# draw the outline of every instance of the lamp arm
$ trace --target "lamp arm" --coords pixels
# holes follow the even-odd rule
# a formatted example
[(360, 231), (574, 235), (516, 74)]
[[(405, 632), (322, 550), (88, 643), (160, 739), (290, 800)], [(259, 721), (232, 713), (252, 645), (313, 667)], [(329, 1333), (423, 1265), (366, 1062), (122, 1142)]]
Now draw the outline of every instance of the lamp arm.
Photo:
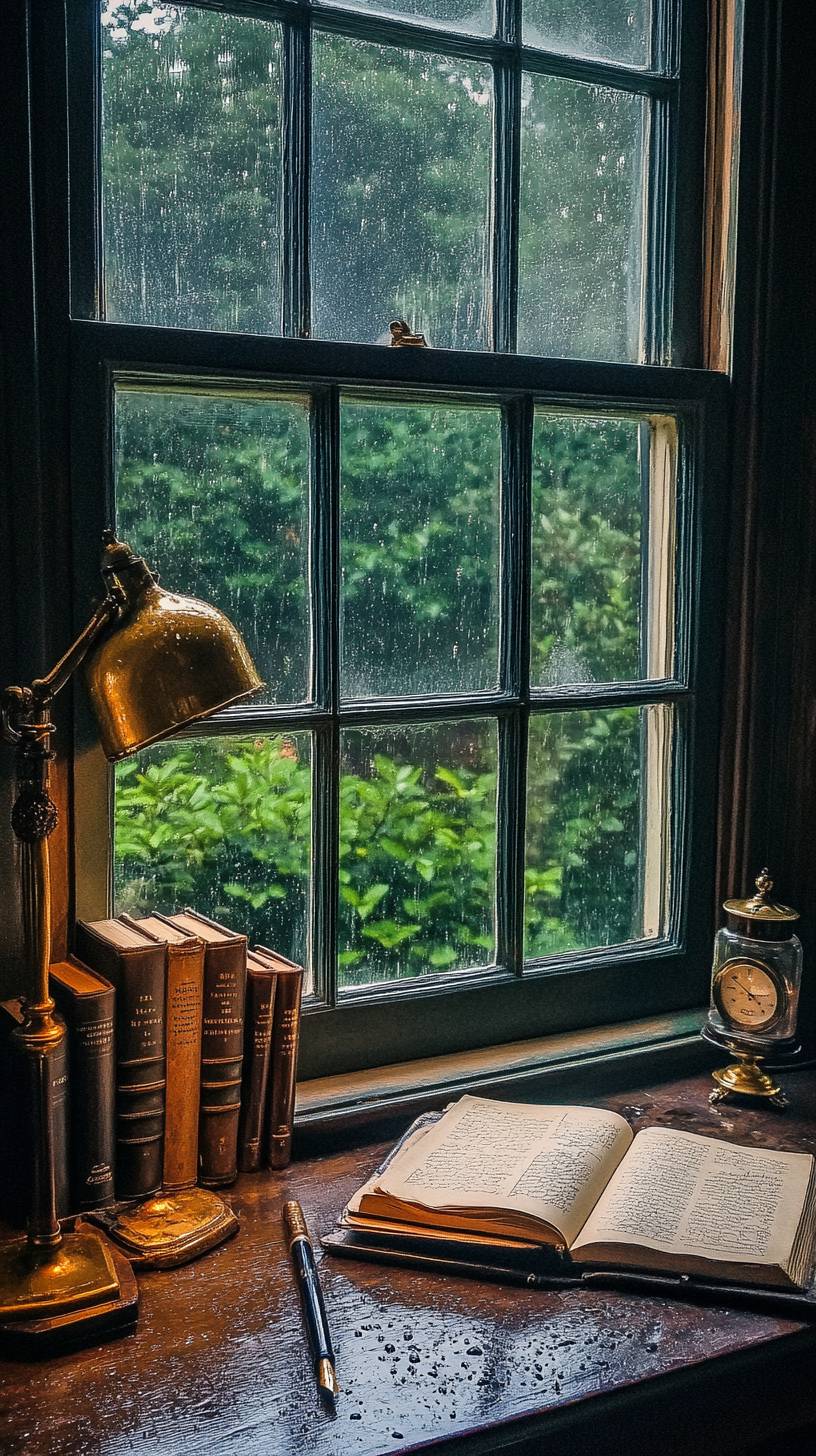
[(119, 587), (111, 588), (79, 635), (47, 675), (32, 682), (31, 689), (35, 702), (39, 705), (48, 703), (58, 694), (82, 662), (104, 629), (115, 619), (125, 602), (125, 594)]
[(19, 743), (27, 727), (34, 727), (34, 722), (66, 684), (102, 633), (118, 615), (126, 599), (120, 587), (111, 585), (106, 596), (94, 612), (90, 620), (52, 669), (44, 677), (36, 679), (27, 687), (7, 687), (2, 694), (2, 735), (9, 743)]

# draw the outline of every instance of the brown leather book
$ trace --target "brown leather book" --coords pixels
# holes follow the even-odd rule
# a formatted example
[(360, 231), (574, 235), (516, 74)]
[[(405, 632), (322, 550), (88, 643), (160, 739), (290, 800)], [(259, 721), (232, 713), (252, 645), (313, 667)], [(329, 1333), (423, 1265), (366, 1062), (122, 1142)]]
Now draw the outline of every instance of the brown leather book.
[(115, 1182), (117, 1198), (126, 1200), (146, 1196), (160, 1189), (162, 1177), (166, 1072), (165, 1053), (165, 948), (118, 920), (106, 919), (90, 923), (78, 921), (76, 927), (76, 951), (79, 958), (112, 982), (115, 992), (116, 1076), (116, 1141)]
[(199, 1139), (199, 1180), (204, 1186), (217, 1187), (233, 1182), (238, 1173), (238, 1132), (242, 1076), (247, 938), (187, 908), (171, 917), (172, 923), (187, 934), (199, 937), (205, 944)]
[[(13, 998), (0, 1003), (0, 1196), (0, 1214), (15, 1227), (24, 1228), (30, 1210), (33, 1172), (33, 1149), (38, 1136), (31, 1096), (30, 1065), (11, 1034), (24, 1020), (21, 999)], [(65, 1037), (60, 1048), (50, 1058), (51, 1078), (49, 1089), (54, 1140), (54, 1166), (57, 1217), (64, 1218), (71, 1212), (69, 1173), (68, 1074), (68, 1043)]]
[(268, 1099), (272, 1022), (276, 992), (277, 974), (266, 962), (252, 952), (248, 952), (245, 1018), (244, 1057), (239, 1125), (239, 1169), (245, 1173), (261, 1169), (263, 1159), (263, 1132)]
[(166, 1009), (166, 1086), (163, 1173), (163, 1188), (173, 1190), (194, 1186), (198, 1175), (198, 1137), (200, 1094), (204, 957), (204, 941), (179, 929), (167, 917), (156, 915), (135, 919), (121, 917), (147, 936), (166, 945), (167, 965)]
[(291, 1155), (303, 974), (303, 967), (264, 947), (258, 946), (253, 949), (277, 974), (277, 982), (272, 1033), (270, 1090), (265, 1138), (266, 1161), (271, 1168), (283, 1168), (289, 1163)]
[(115, 1053), (114, 1030), (115, 992), (110, 981), (73, 958), (50, 967), (50, 990), (58, 1009), (64, 1018), (68, 1029), (70, 1147), (69, 1166), (72, 1210), (80, 1212), (105, 1207), (114, 1201), (115, 1113)]

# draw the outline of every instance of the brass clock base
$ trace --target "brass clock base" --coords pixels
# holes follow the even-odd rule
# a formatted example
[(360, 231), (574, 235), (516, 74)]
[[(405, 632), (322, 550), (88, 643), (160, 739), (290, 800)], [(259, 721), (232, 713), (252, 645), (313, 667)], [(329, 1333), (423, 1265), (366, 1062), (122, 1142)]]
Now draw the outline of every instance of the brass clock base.
[(193, 1187), (180, 1190), (163, 1192), (137, 1205), (94, 1213), (94, 1221), (102, 1224), (111, 1238), (125, 1250), (129, 1259), (136, 1267), (144, 1269), (165, 1269), (179, 1266), (200, 1257), (236, 1233), (239, 1227), (238, 1217), (217, 1194), (205, 1188)]
[(712, 1076), (717, 1085), (708, 1098), (713, 1106), (733, 1095), (767, 1100), (772, 1107), (782, 1110), (788, 1107), (788, 1099), (774, 1079), (758, 1065), (762, 1058), (752, 1053), (742, 1052), (734, 1048), (735, 1054), (741, 1059), (737, 1062), (713, 1071)]

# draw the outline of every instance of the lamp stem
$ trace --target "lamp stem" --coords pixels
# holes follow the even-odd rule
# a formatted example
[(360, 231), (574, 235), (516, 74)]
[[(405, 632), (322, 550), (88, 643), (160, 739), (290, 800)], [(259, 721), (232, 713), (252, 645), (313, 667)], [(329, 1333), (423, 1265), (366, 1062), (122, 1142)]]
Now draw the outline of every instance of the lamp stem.
[(23, 929), (27, 976), (23, 1024), (13, 1032), (19, 1055), (24, 1059), (25, 1076), (32, 1115), (32, 1132), (30, 1149), (31, 1197), (28, 1220), (28, 1244), (37, 1249), (54, 1249), (62, 1240), (56, 1205), (53, 1063), (67, 1036), (63, 1022), (54, 1015), (55, 1005), (48, 991), (51, 944), (51, 891), (48, 837), (57, 824), (57, 810), (49, 795), (50, 742), (52, 726), (45, 715), (35, 713), (21, 725), (16, 747), (18, 794), (12, 813), (12, 826), (19, 841)]

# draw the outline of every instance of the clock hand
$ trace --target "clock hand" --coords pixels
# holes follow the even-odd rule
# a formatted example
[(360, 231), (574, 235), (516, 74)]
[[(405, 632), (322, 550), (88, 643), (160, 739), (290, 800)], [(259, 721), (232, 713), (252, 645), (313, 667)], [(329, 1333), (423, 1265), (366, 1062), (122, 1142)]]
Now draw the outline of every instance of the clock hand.
[(756, 1004), (761, 1004), (759, 996), (752, 992), (739, 981), (735, 979), (735, 984), (747, 994), (752, 999), (758, 1003)]

